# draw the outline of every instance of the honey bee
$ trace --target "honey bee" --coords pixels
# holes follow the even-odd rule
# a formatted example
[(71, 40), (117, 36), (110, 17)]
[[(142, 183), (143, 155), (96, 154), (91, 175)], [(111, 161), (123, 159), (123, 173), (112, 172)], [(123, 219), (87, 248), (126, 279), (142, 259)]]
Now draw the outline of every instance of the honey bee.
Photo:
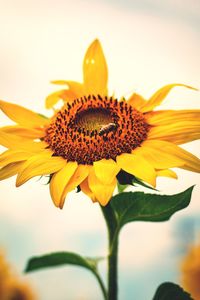
[(117, 124), (114, 123), (110, 123), (106, 125), (100, 125), (102, 126), (99, 132), (99, 135), (102, 136), (103, 134), (107, 134), (112, 131), (115, 131), (117, 128)]

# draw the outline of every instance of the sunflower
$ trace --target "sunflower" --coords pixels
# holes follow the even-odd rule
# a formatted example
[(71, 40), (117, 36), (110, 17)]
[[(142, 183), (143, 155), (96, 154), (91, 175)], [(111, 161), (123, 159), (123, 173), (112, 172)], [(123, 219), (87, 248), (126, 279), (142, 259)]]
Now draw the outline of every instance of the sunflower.
[(32, 300), (36, 299), (34, 293), (31, 288), (27, 282), (23, 281), (15, 273), (12, 268), (8, 263), (5, 258), (3, 251), (2, 252), (0, 248), (0, 299), (3, 300), (15, 300), (13, 299), (20, 300)]
[(169, 168), (177, 167), (195, 172), (200, 172), (200, 160), (190, 153), (182, 149), (178, 145), (198, 139), (200, 135), (200, 110), (181, 110), (153, 111), (156, 107), (160, 105), (171, 89), (177, 86), (194, 89), (182, 84), (169, 84), (160, 89), (147, 100), (135, 93), (127, 99), (123, 97), (119, 100), (109, 95), (107, 90), (108, 74), (107, 65), (101, 45), (98, 40), (94, 40), (86, 52), (83, 63), (83, 83), (59, 80), (52, 83), (64, 86), (64, 88), (48, 96), (46, 100), (46, 109), (53, 108), (59, 100), (63, 100), (64, 104), (60, 110), (54, 110), (52, 118), (46, 118), (20, 106), (3, 101), (0, 102), (1, 109), (16, 125), (3, 127), (0, 131), (0, 140), (2, 145), (8, 148), (0, 157), (1, 168), (0, 173), (0, 179), (4, 179), (17, 174), (16, 185), (18, 187), (34, 176), (50, 175), (50, 193), (55, 206), (62, 208), (66, 197), (67, 193), (78, 187), (95, 202), (96, 201), (105, 206), (112, 196), (121, 172), (125, 172), (155, 188), (157, 176), (165, 176), (177, 179), (176, 173)]
[(199, 300), (200, 300), (200, 251), (200, 244), (195, 246), (190, 247), (190, 248), (187, 254), (184, 258), (182, 262), (181, 268), (182, 272), (182, 284), (185, 289), (189, 292), (190, 292), (194, 299)]
[(4, 296), (6, 288), (7, 278), (10, 277), (10, 270), (7, 264), (7, 262), (6, 262), (3, 254), (1, 250), (0, 253), (0, 300), (3, 294)]

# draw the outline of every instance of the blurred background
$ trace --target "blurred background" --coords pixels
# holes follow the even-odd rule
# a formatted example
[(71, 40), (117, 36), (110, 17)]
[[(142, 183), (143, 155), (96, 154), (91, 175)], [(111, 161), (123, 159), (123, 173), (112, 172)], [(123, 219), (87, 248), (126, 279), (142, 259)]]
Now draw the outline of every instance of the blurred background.
[[(45, 111), (44, 100), (48, 94), (59, 88), (50, 84), (49, 80), (66, 79), (82, 81), (82, 60), (88, 45), (96, 38), (100, 38), (109, 67), (109, 90), (117, 95), (125, 96), (135, 91), (147, 98), (157, 89), (166, 84), (176, 82), (184, 83), (200, 88), (200, 42), (199, 38), (200, 24), (200, 0), (134, 0), (117, 0), (73, 0), (25, 0), (0, 0), (0, 99), (19, 104), (44, 114), (52, 115)], [(99, 207), (82, 194), (70, 193), (62, 211), (53, 206), (45, 181), (34, 178), (18, 189), (15, 188), (15, 177), (1, 182), (0, 213), (0, 248), (4, 249), (8, 259), (18, 273), (22, 274), (28, 257), (61, 250), (73, 251), (88, 256), (101, 256), (106, 255), (107, 246), (106, 229)], [(190, 206), (186, 209), (174, 215), (169, 222), (159, 223), (147, 223), (137, 222), (125, 227), (121, 233), (119, 256), (119, 299), (133, 299), (142, 300), (151, 299), (158, 285), (164, 281), (180, 282), (181, 278), (180, 264), (190, 245), (200, 242), (200, 222), (199, 175), (189, 172), (177, 170), (179, 181), (160, 178), (158, 182), (158, 189), (163, 193), (171, 194), (180, 192), (192, 185), (196, 184)], [(29, 281), (40, 300), (101, 300), (102, 296), (96, 281), (88, 271), (77, 267), (62, 267), (37, 272), (23, 276)], [(200, 107), (200, 93), (178, 87), (169, 94), (161, 109), (183, 109)], [(193, 142), (182, 146), (198, 156), (200, 152), (200, 142)], [(10, 124), (9, 120), (1, 113), (1, 126)], [(99, 267), (105, 279), (106, 266), (103, 261)]]

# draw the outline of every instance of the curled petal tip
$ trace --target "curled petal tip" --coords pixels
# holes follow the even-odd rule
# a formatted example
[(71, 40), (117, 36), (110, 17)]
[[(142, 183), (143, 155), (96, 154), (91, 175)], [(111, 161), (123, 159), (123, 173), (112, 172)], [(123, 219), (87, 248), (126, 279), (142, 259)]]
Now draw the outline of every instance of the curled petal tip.
[(64, 203), (60, 205), (59, 204), (59, 209), (62, 210), (64, 205)]
[(100, 42), (98, 38), (94, 39), (95, 40), (91, 43), (94, 44), (100, 44)]
[(20, 187), (22, 184), (19, 182), (17, 180), (15, 186), (18, 187)]

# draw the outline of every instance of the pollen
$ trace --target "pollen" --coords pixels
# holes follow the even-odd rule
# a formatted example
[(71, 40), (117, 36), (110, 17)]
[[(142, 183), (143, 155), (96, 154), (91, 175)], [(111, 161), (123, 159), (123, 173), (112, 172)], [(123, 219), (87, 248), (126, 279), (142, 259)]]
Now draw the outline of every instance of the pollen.
[(144, 140), (146, 140), (148, 133), (150, 127), (146, 121), (144, 114), (136, 110), (125, 101), (119, 101), (111, 97), (91, 96), (75, 99), (72, 103), (66, 103), (61, 110), (56, 113), (46, 131), (46, 135), (44, 139), (53, 151), (55, 156), (60, 156), (64, 158), (68, 161), (75, 161), (79, 164), (85, 164), (92, 165), (94, 161), (97, 161), (103, 159), (111, 159), (115, 160), (117, 156), (123, 153), (131, 153), (135, 148), (139, 147)]

